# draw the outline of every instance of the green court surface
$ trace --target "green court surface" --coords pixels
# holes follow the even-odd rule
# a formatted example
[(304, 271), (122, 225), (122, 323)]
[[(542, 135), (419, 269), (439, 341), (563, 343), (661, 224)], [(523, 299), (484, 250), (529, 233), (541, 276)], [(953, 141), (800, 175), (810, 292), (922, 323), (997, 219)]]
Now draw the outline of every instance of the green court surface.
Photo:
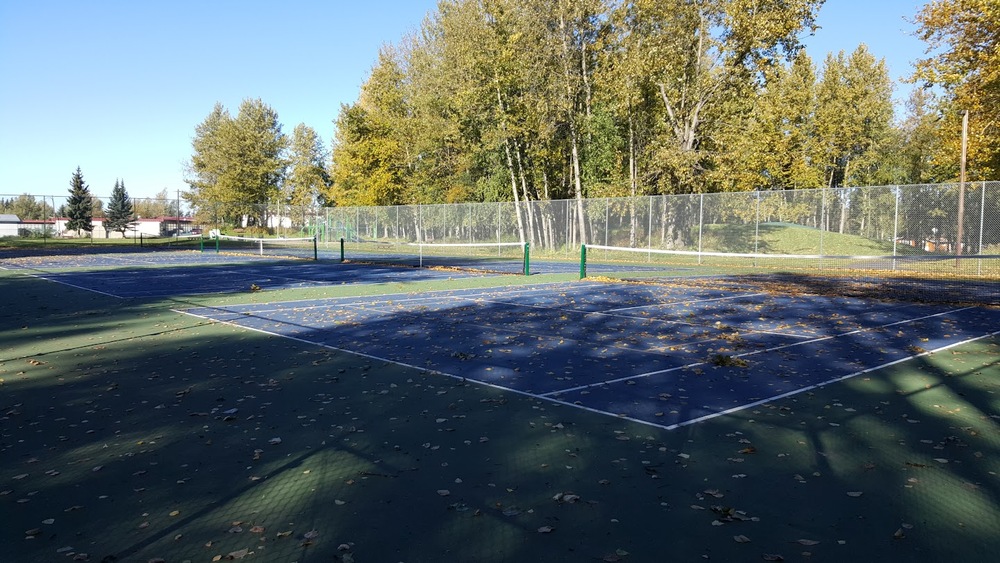
[(178, 308), (473, 286), (528, 283), (522, 277), (462, 279), (421, 284), (345, 286), (169, 299), (125, 300), (0, 270), (0, 560), (15, 562), (92, 561), (353, 561), (357, 562), (632, 561), (990, 561), (1000, 550), (1000, 337), (985, 338), (805, 392), (669, 431), (417, 369), (173, 312)]

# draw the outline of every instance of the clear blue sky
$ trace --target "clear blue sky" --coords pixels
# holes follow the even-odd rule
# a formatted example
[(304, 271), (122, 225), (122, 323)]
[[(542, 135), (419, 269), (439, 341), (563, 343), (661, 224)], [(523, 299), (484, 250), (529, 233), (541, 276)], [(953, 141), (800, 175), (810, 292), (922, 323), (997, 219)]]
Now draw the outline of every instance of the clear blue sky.
[[(436, 0), (142, 0), (0, 0), (0, 194), (67, 195), (71, 174), (79, 165), (93, 194), (106, 197), (119, 177), (133, 197), (151, 197), (164, 188), (172, 195), (185, 188), (183, 166), (190, 158), (193, 131), (219, 101), (234, 114), (245, 98), (259, 98), (277, 112), (287, 134), (300, 122), (315, 128), (329, 148), (340, 104), (354, 102), (382, 44), (398, 42), (407, 32), (416, 31), (425, 15), (436, 8)], [(885, 58), (894, 79), (908, 75), (911, 61), (923, 55), (923, 44), (909, 35), (913, 27), (903, 19), (915, 15), (923, 0), (827, 0), (818, 18), (822, 29), (806, 41), (808, 51), (818, 66), (829, 51), (852, 51), (863, 41), (877, 58)]]

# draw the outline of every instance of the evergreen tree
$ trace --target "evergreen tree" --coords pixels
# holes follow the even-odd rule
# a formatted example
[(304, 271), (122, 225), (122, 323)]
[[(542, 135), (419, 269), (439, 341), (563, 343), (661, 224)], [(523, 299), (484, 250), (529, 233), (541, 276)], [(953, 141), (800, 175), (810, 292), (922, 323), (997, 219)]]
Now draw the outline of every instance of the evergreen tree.
[(78, 167), (71, 178), (70, 187), (70, 194), (65, 207), (66, 215), (68, 216), (67, 229), (76, 231), (79, 236), (80, 231), (93, 232), (92, 220), (93, 216), (93, 199), (89, 189), (84, 180), (80, 167)]
[(106, 212), (106, 216), (104, 224), (107, 231), (117, 231), (123, 234), (134, 224), (134, 211), (133, 204), (125, 188), (124, 182), (120, 180), (116, 180)]

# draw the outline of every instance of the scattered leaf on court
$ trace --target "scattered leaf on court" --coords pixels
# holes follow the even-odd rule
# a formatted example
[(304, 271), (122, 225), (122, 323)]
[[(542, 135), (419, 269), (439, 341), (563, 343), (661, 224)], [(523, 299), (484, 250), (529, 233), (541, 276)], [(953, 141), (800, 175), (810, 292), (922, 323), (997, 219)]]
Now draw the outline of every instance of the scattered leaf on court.
[(751, 541), (747, 536), (743, 535), (735, 535), (737, 536), (733, 536), (734, 541), (738, 543), (748, 543)]
[(537, 529), (538, 534), (539, 533), (550, 533), (554, 531), (554, 527), (550, 526), (542, 526)]

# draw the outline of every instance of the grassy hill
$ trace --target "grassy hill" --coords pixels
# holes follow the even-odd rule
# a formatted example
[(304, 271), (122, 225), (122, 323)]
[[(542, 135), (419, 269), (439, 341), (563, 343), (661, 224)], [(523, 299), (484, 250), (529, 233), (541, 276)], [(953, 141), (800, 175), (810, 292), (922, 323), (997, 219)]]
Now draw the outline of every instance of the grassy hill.
[[(886, 240), (876, 240), (854, 235), (820, 230), (815, 228), (786, 223), (765, 223), (760, 225), (758, 233), (759, 238), (755, 247), (755, 229), (753, 225), (705, 225), (702, 232), (702, 250), (708, 252), (758, 253), (779, 254), (868, 255), (884, 256), (893, 254), (893, 242)], [(896, 254), (902, 255), (926, 254), (923, 250), (900, 244), (896, 248)], [(697, 241), (697, 232), (692, 238)]]

